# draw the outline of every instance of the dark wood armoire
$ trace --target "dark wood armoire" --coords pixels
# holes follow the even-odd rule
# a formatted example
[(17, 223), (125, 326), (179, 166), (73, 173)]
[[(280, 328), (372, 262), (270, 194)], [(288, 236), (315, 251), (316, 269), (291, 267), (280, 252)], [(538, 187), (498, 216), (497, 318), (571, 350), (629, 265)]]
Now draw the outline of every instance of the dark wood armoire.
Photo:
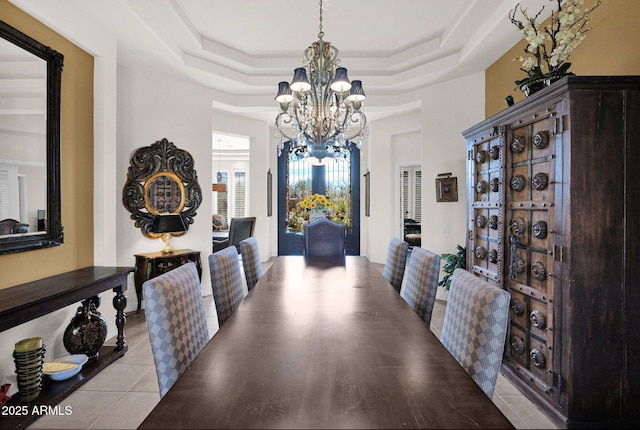
[(640, 76), (604, 77), (569, 76), (463, 132), (467, 145), (468, 224), (467, 269), (499, 285), (511, 294), (510, 321), (501, 372), (557, 423), (567, 428), (640, 425)]

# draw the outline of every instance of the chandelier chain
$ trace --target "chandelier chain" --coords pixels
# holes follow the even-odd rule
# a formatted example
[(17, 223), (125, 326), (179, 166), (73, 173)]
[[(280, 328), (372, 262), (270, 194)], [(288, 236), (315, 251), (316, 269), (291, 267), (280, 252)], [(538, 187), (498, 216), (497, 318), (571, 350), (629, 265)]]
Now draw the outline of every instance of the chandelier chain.
[(318, 36), (322, 41), (324, 35), (322, 23), (323, 21), (323, 1), (321, 0), (319, 2), (320, 9), (319, 16), (319, 30)]

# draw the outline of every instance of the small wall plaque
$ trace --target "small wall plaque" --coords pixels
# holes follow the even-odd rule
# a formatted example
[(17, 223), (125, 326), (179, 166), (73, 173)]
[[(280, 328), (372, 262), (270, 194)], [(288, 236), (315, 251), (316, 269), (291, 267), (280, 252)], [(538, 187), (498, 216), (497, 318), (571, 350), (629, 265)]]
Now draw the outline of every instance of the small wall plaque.
[(447, 176), (445, 177), (440, 177), (436, 178), (436, 202), (458, 202), (457, 177), (450, 177), (451, 173), (446, 174), (440, 174), (437, 176)]

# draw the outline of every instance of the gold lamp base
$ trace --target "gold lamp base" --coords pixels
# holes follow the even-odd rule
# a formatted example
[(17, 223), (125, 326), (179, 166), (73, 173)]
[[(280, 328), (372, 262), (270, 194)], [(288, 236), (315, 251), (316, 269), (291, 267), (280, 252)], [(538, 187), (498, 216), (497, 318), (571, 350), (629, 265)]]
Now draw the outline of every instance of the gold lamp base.
[(164, 248), (161, 250), (162, 254), (170, 254), (174, 252), (174, 248), (171, 244), (171, 239), (172, 235), (169, 233), (166, 233), (162, 234), (162, 239), (165, 244)]

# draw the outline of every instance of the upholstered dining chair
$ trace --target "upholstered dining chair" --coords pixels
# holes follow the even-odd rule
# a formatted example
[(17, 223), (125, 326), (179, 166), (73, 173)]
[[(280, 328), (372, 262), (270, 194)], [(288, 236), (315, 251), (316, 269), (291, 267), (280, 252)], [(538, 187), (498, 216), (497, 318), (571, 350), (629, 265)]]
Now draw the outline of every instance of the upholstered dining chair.
[(435, 300), (440, 269), (441, 256), (419, 247), (414, 247), (410, 256), (405, 285), (401, 288), (400, 295), (423, 320), (429, 328)]
[(238, 253), (235, 248), (231, 246), (213, 253), (209, 257), (209, 263), (213, 294), (220, 328), (237, 308), (245, 296), (241, 274)]
[(305, 224), (303, 228), (303, 255), (306, 257), (341, 257), (345, 256), (346, 250), (346, 228), (344, 224), (336, 223), (326, 219), (321, 219), (311, 223)]
[(247, 284), (248, 291), (251, 291), (256, 284), (264, 274), (262, 264), (260, 258), (259, 249), (257, 241), (253, 236), (240, 242), (239, 244), (241, 251), (243, 267)]
[(492, 398), (503, 355), (507, 330), (510, 294), (506, 291), (478, 277), (463, 269), (456, 269), (452, 277), (441, 335), (441, 342), (486, 394), (490, 398)]
[(195, 263), (190, 262), (158, 276), (145, 282), (142, 287), (145, 306), (144, 310), (153, 354), (161, 398), (165, 395), (206, 344), (209, 340), (209, 336), (202, 296), (200, 280)]
[(227, 239), (221, 240), (213, 240), (213, 251), (214, 253), (227, 247), (231, 246), (235, 247), (237, 254), (241, 253), (239, 242), (249, 237), (253, 236), (256, 221), (256, 217), (243, 217), (241, 218), (232, 218), (229, 227), (229, 235)]
[(392, 286), (399, 292), (401, 288), (406, 266), (407, 255), (409, 244), (404, 241), (394, 237), (390, 241), (387, 254), (383, 275)]

